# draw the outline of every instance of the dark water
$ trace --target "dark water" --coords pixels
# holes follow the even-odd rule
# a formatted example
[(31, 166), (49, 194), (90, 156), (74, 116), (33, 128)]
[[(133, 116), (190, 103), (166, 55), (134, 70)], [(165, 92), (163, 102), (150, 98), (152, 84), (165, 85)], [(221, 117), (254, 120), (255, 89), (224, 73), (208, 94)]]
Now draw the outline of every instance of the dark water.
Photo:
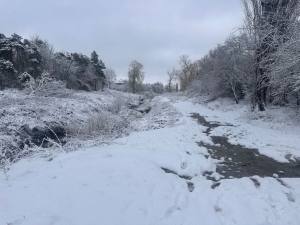
[[(217, 164), (217, 172), (225, 177), (222, 178), (233, 178), (250, 177), (256, 175), (263, 177), (271, 177), (275, 174), (282, 178), (286, 177), (293, 178), (300, 177), (300, 160), (296, 162), (290, 161), (290, 163), (282, 163), (278, 162), (273, 159), (266, 156), (260, 154), (257, 149), (246, 148), (245, 146), (239, 145), (234, 145), (229, 143), (227, 137), (219, 136), (211, 136), (214, 145), (206, 144), (202, 142), (198, 142), (198, 146), (202, 146), (207, 148), (211, 158), (218, 159), (224, 159), (224, 162)], [(209, 136), (210, 131), (215, 128), (221, 126), (233, 126), (229, 124), (220, 124), (212, 122), (208, 122), (205, 118), (197, 113), (193, 113), (191, 117), (197, 120), (199, 124), (207, 127), (205, 132)], [(213, 180), (213, 178), (210, 178), (210, 172), (208, 172), (203, 175), (207, 175), (207, 178)], [(253, 180), (254, 184), (257, 181)]]

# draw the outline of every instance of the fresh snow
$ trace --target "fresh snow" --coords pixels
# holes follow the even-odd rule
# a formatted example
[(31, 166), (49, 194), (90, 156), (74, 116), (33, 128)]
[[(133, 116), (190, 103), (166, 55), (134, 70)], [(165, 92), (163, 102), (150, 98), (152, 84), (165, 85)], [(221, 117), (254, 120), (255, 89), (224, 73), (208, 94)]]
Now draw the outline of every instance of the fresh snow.
[[(109, 145), (87, 148), (73, 152), (57, 154), (47, 158), (38, 157), (23, 159), (11, 166), (8, 181), (3, 173), (0, 173), (0, 224), (21, 225), (95, 225), (104, 224), (121, 225), (196, 224), (254, 225), (259, 224), (300, 224), (300, 178), (287, 178), (279, 180), (271, 177), (264, 178), (258, 177), (235, 179), (222, 179), (217, 184), (202, 175), (206, 171), (212, 172), (216, 179), (221, 175), (215, 172), (217, 160), (208, 157), (207, 148), (197, 146), (197, 141), (213, 144), (209, 136), (203, 133), (206, 129), (190, 117), (190, 113), (199, 113), (210, 121), (217, 121), (221, 123), (231, 123), (235, 127), (219, 127), (211, 131), (211, 135), (227, 135), (231, 143), (238, 143), (251, 147), (258, 148), (260, 152), (285, 162), (285, 155), (290, 154), (296, 157), (300, 156), (299, 128), (286, 124), (284, 129), (277, 129), (261, 119), (254, 123), (248, 123), (244, 112), (240, 111), (231, 101), (203, 104), (196, 104), (183, 98), (172, 98), (172, 105), (182, 113), (182, 117), (174, 122), (174, 126), (159, 127), (151, 130), (144, 129), (147, 117), (140, 122), (143, 129), (126, 137), (116, 139)], [(163, 119), (166, 115), (154, 111), (151, 120)], [(170, 99), (161, 97), (160, 102), (170, 103)], [(191, 176), (191, 180), (182, 178)], [(165, 173), (166, 169), (173, 173)]]

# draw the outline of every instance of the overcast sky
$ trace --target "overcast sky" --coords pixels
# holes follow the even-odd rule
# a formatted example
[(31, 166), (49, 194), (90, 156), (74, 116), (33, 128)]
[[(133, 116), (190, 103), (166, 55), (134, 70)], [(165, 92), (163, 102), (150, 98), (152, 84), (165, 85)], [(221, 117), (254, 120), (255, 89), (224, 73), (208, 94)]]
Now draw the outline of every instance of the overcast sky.
[(174, 66), (178, 67), (178, 59), (180, 55), (187, 54), (193, 60), (199, 59), (218, 44), (223, 42), (227, 36), (242, 24), (243, 14), (239, 0), (106, 0), (0, 0), (1, 11), (0, 16), (0, 32), (7, 36), (16, 33), (25, 38), (37, 35), (53, 44), (56, 51), (80, 52), (89, 56), (94, 49), (107, 67), (115, 69), (119, 79), (127, 78), (128, 65), (133, 59), (143, 63), (146, 73), (145, 82), (152, 83), (158, 81), (166, 83), (167, 77), (166, 71)]

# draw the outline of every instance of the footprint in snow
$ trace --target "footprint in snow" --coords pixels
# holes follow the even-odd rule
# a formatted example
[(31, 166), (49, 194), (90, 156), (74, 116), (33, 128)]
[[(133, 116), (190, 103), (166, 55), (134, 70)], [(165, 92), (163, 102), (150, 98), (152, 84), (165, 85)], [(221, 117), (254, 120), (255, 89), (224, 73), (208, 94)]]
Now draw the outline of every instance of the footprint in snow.
[(190, 192), (194, 192), (193, 191), (195, 188), (194, 183), (190, 182), (187, 182), (188, 189)]
[(222, 212), (222, 209), (217, 206), (214, 206), (215, 211), (218, 212)]
[[(277, 181), (283, 186), (289, 189), (290, 189), (292, 188), (281, 179), (280, 178), (276, 178)], [(292, 195), (291, 193), (285, 193), (287, 197), (290, 202), (295, 202), (295, 200)]]
[(174, 205), (167, 210), (165, 214), (165, 218), (169, 218), (173, 215), (179, 213), (184, 208), (188, 205), (188, 200), (186, 195), (183, 195), (179, 193), (176, 197), (174, 203)]
[(292, 195), (291, 193), (285, 193), (287, 197), (290, 202), (295, 202), (295, 200)]
[(181, 163), (181, 167), (182, 169), (186, 169), (187, 165), (187, 162), (185, 161)]
[(221, 183), (220, 182), (216, 182), (212, 184), (211, 188), (214, 189), (219, 186), (220, 186)]
[(257, 179), (253, 178), (250, 178), (253, 182), (256, 188), (259, 188), (260, 187), (260, 183)]
[(292, 188), (287, 184), (281, 179), (280, 178), (276, 178), (277, 181), (282, 185), (288, 188)]

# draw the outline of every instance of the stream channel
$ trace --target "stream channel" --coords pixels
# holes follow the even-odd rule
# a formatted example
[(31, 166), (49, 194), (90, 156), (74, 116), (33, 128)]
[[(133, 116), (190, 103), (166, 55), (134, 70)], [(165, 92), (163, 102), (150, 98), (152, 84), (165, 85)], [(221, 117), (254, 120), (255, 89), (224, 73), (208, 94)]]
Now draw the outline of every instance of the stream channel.
[[(210, 145), (202, 142), (198, 142), (198, 145), (207, 148), (211, 158), (221, 160), (219, 159), (224, 159), (223, 162), (219, 163), (216, 170), (219, 174), (223, 176), (221, 179), (235, 178), (250, 177), (257, 175), (261, 177), (270, 177), (277, 176), (281, 178), (296, 178), (300, 177), (300, 159), (295, 162), (290, 160), (290, 163), (281, 163), (271, 158), (266, 156), (259, 153), (258, 149), (247, 148), (241, 145), (234, 145), (228, 142), (228, 138), (223, 136), (210, 136), (210, 132), (213, 129), (220, 126), (234, 126), (229, 124), (221, 124), (214, 122), (208, 122), (204, 117), (197, 113), (194, 113), (190, 116), (198, 121), (197, 122), (203, 126), (208, 127), (204, 133), (211, 138), (214, 145)], [(214, 178), (210, 177), (210, 171), (203, 175), (206, 175), (207, 179), (214, 180)]]

